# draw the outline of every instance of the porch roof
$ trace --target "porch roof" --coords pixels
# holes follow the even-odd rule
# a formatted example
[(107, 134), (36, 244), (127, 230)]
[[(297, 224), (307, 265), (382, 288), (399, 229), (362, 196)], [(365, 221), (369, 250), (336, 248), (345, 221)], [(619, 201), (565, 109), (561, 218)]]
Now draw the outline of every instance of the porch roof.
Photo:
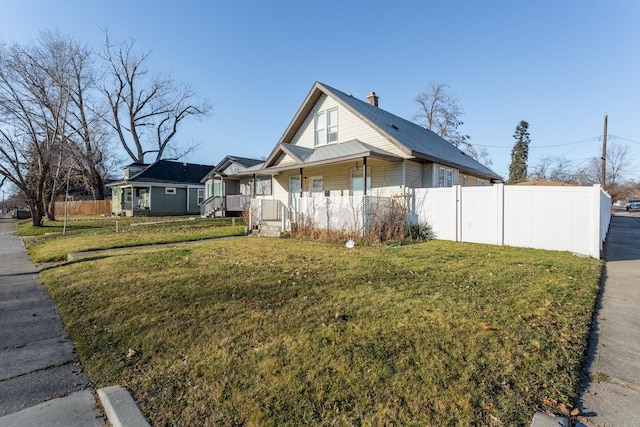
[(262, 174), (269, 174), (274, 175), (286, 170), (297, 169), (301, 167), (319, 166), (353, 160), (358, 160), (366, 157), (381, 159), (389, 161), (402, 161), (402, 158), (380, 149), (371, 146), (356, 139), (343, 143), (323, 146), (313, 149), (306, 148), (284, 143), (279, 144), (277, 150), (283, 154), (287, 154), (296, 162), (280, 166), (275, 166), (264, 169), (246, 170), (237, 174), (242, 175), (250, 175), (259, 171)]

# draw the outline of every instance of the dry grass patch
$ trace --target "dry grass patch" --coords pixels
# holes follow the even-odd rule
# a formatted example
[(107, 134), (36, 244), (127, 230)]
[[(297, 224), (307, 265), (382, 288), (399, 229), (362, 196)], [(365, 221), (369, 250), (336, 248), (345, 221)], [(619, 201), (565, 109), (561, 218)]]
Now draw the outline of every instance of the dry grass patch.
[(153, 425), (291, 425), (298, 424), (359, 425), (528, 425), (536, 410), (555, 410), (544, 402), (556, 402), (570, 406), (575, 395), (602, 263), (564, 253), (437, 241), (394, 249), (359, 247), (349, 250), (342, 246), (295, 241), (246, 238), (119, 254), (106, 259), (77, 261), (42, 273), (43, 280), (58, 306), (91, 380), (97, 387), (119, 383), (129, 388)]

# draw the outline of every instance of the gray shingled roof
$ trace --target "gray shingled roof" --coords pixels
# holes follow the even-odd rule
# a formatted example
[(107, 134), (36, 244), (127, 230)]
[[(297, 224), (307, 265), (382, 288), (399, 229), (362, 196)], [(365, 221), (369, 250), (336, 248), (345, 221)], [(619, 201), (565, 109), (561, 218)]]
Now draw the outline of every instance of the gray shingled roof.
[(387, 136), (394, 142), (401, 144), (400, 148), (413, 156), (456, 167), (465, 170), (474, 171), (496, 179), (502, 179), (499, 175), (469, 156), (435, 133), (417, 124), (401, 118), (378, 107), (371, 105), (367, 102), (355, 98), (343, 92), (321, 83), (317, 83), (318, 87), (330, 96), (337, 99), (354, 113)]
[[(373, 147), (358, 140), (352, 140), (347, 142), (319, 147), (314, 150), (293, 145), (285, 144), (281, 145), (283, 151), (288, 152), (302, 152), (305, 157), (300, 157), (296, 156), (306, 167), (322, 165), (336, 162), (337, 161), (357, 160), (363, 157), (372, 157), (385, 159), (391, 161), (401, 161), (402, 158), (377, 148)], [(268, 168), (269, 171), (276, 172), (283, 170), (291, 169), (291, 165), (285, 166), (276, 166)]]
[(262, 160), (228, 155), (222, 160), (210, 171), (202, 178), (201, 182), (204, 182), (208, 179), (216, 175), (222, 174), (222, 170), (223, 171), (233, 163), (240, 165), (244, 169), (253, 169), (262, 165), (265, 162)]
[[(350, 142), (319, 147), (314, 150), (298, 147), (289, 143), (323, 93), (332, 98), (379, 132), (406, 154), (418, 158), (454, 167), (462, 171), (483, 177), (499, 180), (500, 176), (487, 167), (470, 157), (441, 137), (419, 125), (399, 117), (382, 109), (322, 83), (316, 82), (264, 166), (271, 164), (278, 152), (285, 151), (305, 165), (312, 161), (319, 156), (334, 154), (339, 155), (334, 160), (340, 160), (341, 150), (348, 151), (354, 147), (339, 147)], [(285, 169), (276, 167), (267, 168), (271, 170)]]
[(117, 185), (128, 182), (148, 182), (178, 184), (188, 184), (199, 185), (200, 181), (214, 167), (210, 165), (204, 165), (194, 164), (164, 160), (159, 160), (146, 168), (142, 171), (126, 180), (122, 180), (109, 184), (109, 186)]

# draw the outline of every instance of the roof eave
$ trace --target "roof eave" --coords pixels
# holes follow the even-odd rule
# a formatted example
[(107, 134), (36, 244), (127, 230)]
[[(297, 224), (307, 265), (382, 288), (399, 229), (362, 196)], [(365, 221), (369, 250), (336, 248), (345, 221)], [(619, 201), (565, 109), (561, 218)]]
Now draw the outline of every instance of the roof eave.
[(401, 162), (403, 159), (399, 157), (385, 154), (373, 151), (368, 151), (359, 153), (351, 154), (337, 158), (326, 159), (313, 162), (305, 162), (297, 164), (293, 164), (282, 166), (269, 167), (260, 171), (265, 174), (276, 175), (284, 171), (295, 169), (314, 167), (322, 166), (367, 158), (372, 158), (395, 162)]
[(502, 178), (496, 174), (491, 174), (481, 171), (443, 159), (427, 155), (423, 153), (415, 151), (412, 151), (411, 155), (417, 158), (458, 169), (459, 171), (483, 178), (495, 180), (502, 180)]

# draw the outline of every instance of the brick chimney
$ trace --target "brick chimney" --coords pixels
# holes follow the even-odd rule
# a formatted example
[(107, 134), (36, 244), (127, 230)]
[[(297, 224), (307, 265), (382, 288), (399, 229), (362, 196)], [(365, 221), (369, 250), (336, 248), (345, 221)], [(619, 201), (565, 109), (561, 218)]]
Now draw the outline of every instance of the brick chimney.
[(371, 91), (369, 96), (367, 98), (369, 104), (374, 106), (377, 107), (378, 107), (378, 101), (379, 97), (377, 96), (376, 95), (374, 91)]

